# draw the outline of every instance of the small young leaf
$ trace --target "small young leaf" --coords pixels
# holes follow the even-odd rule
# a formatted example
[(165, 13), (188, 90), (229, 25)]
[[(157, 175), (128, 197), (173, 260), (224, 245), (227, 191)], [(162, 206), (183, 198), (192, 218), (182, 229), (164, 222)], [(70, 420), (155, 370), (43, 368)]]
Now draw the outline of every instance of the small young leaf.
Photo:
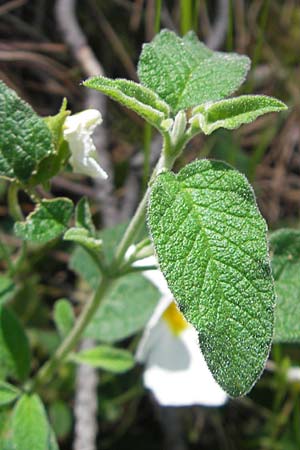
[(13, 295), (15, 287), (15, 285), (12, 279), (11, 279), (5, 275), (0, 275), (0, 305), (3, 304), (9, 300)]
[(16, 93), (0, 81), (0, 176), (12, 180), (18, 179), (22, 182), (26, 183), (36, 170), (40, 161), (53, 151), (51, 133), (44, 120), (37, 115), (28, 104), (19, 98)]
[(275, 316), (275, 321), (274, 342), (300, 342), (300, 231), (291, 229), (282, 229), (271, 234), (270, 239), (270, 244), (272, 259), (272, 267), (275, 280), (276, 301)]
[(0, 382), (0, 407), (9, 404), (13, 402), (17, 399), (20, 394), (20, 391), (14, 386), (8, 383), (2, 382)]
[(30, 368), (30, 361), (31, 357), (28, 339), (22, 326), (14, 314), (9, 310), (3, 306), (0, 309), (0, 361), (3, 357), (5, 365), (5, 360), (8, 359), (10, 368), (9, 373), (13, 374), (22, 381), (26, 380), (29, 374)]
[(135, 362), (133, 357), (131, 353), (125, 350), (111, 347), (102, 345), (104, 346), (99, 346), (86, 350), (84, 350), (71, 356), (71, 360), (79, 364), (84, 364), (111, 372), (116, 373), (122, 373), (130, 369), (134, 366)]
[(272, 97), (257, 95), (245, 95), (239, 97), (223, 100), (217, 102), (204, 104), (193, 109), (190, 121), (193, 125), (199, 126), (202, 131), (207, 135), (219, 128), (233, 129), (237, 128), (243, 124), (250, 123), (261, 115), (272, 112), (277, 112), (281, 110), (287, 109), (286, 105), (280, 101)]
[(89, 231), (92, 236), (96, 235), (95, 234), (95, 227), (93, 223), (92, 216), (88, 200), (84, 197), (82, 197), (79, 201), (76, 206), (75, 213), (75, 223), (77, 228), (84, 228)]
[(67, 142), (64, 141), (63, 130), (64, 124), (66, 119), (70, 113), (70, 111), (66, 110), (67, 104), (66, 98), (64, 100), (59, 113), (54, 116), (47, 116), (44, 120), (51, 132), (53, 147), (53, 151), (46, 157), (42, 160), (38, 166), (37, 171), (29, 180), (29, 185), (34, 186), (41, 183), (45, 185), (48, 181), (64, 168), (67, 163), (70, 156), (70, 151)]
[(71, 200), (67, 198), (58, 198), (51, 200), (42, 200), (40, 204), (36, 206), (36, 209), (28, 216), (24, 222), (15, 222), (15, 232), (17, 236), (23, 239), (38, 243), (45, 243), (57, 237), (64, 232), (67, 227), (73, 211), (73, 205)]
[(89, 79), (84, 82), (84, 86), (97, 90), (101, 92), (125, 106), (131, 109), (142, 117), (156, 128), (161, 129), (161, 123), (164, 119), (168, 118), (170, 113), (169, 106), (159, 98), (157, 94), (150, 89), (135, 82), (124, 79), (117, 79), (113, 80), (102, 76), (98, 76)]
[(54, 319), (56, 327), (61, 337), (64, 338), (69, 332), (72, 328), (75, 320), (74, 313), (73, 309), (69, 301), (65, 299), (59, 299), (54, 306)]
[(171, 31), (163, 30), (148, 44), (144, 44), (138, 66), (138, 74), (142, 84), (153, 90), (166, 102), (170, 105), (174, 113), (209, 101), (219, 100), (233, 93), (244, 81), (250, 66), (250, 61), (247, 57), (232, 53), (214, 52), (200, 42), (195, 34), (191, 32), (181, 38)]
[(110, 343), (116, 342), (136, 333), (144, 327), (151, 317), (161, 295), (154, 286), (140, 274), (134, 273), (121, 278), (116, 281), (97, 311), (86, 331), (85, 335), (99, 341)]
[(15, 447), (15, 450), (48, 450), (50, 435), (50, 429), (44, 407), (38, 395), (34, 394), (32, 395), (24, 394), (15, 406), (12, 422), (13, 434), (13, 439)]
[(201, 160), (188, 165), (176, 175), (167, 171), (159, 175), (153, 185), (148, 210), (148, 222), (161, 268), (174, 295), (187, 319), (198, 331), (200, 345), (208, 365), (219, 384), (232, 396), (242, 395), (249, 391), (263, 370), (272, 340), (273, 324), (274, 290), (269, 261), (266, 239), (266, 225), (258, 210), (252, 189), (245, 177), (229, 166), (221, 162)]
[(74, 228), (74, 227), (67, 230), (67, 231), (64, 235), (63, 239), (68, 241), (72, 241), (77, 243), (90, 250), (98, 252), (101, 249), (102, 245), (102, 241), (101, 239), (97, 239), (91, 236), (89, 231), (85, 228)]

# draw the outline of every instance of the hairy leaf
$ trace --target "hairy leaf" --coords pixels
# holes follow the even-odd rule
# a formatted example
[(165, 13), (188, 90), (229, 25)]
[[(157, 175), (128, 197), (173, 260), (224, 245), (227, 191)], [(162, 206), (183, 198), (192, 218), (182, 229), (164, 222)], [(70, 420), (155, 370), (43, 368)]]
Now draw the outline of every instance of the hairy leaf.
[(281, 110), (287, 109), (286, 105), (280, 101), (272, 97), (257, 95), (245, 95), (239, 97), (223, 100), (216, 102), (204, 104), (193, 109), (191, 121), (194, 125), (199, 126), (205, 134), (209, 135), (214, 131), (219, 128), (233, 129), (237, 128), (243, 124), (250, 123), (261, 115), (272, 112), (277, 112)]
[(266, 225), (257, 208), (253, 192), (245, 177), (226, 164), (215, 161), (201, 160), (186, 166), (177, 176), (170, 172), (160, 173), (153, 186), (149, 202), (148, 221), (161, 268), (167, 280), (168, 284), (187, 320), (194, 325), (198, 332), (200, 345), (208, 365), (219, 384), (232, 396), (239, 396), (249, 391), (261, 373), (268, 355), (272, 338), (274, 294), (266, 240)]
[(45, 410), (40, 398), (35, 394), (32, 395), (24, 394), (17, 403), (15, 408), (12, 421), (13, 435), (13, 439), (16, 450), (48, 450), (50, 435), (50, 430)]
[(134, 359), (132, 355), (129, 351), (124, 350), (102, 345), (90, 349), (84, 350), (78, 353), (72, 355), (71, 360), (77, 363), (81, 364), (85, 364), (93, 367), (98, 368), (109, 371), (115, 373), (121, 373), (127, 371), (133, 367), (135, 363)]
[(161, 130), (161, 122), (169, 116), (170, 112), (169, 107), (165, 102), (161, 100), (157, 94), (150, 89), (135, 82), (124, 79), (115, 79), (113, 80), (102, 76), (98, 76), (89, 79), (84, 82), (84, 86), (97, 90), (101, 92), (125, 106), (131, 109), (142, 117), (152, 125)]
[(24, 222), (15, 222), (15, 232), (17, 236), (25, 240), (29, 240), (38, 243), (45, 243), (57, 237), (64, 232), (67, 227), (73, 211), (73, 205), (71, 200), (67, 198), (58, 198), (51, 200), (42, 200), (40, 204), (36, 206), (35, 210), (28, 216)]
[(83, 197), (79, 200), (79, 201), (76, 206), (75, 213), (75, 219), (76, 227), (80, 228), (84, 228), (89, 231), (91, 235), (95, 235), (95, 227), (93, 223), (92, 216), (87, 198)]
[(27, 103), (20, 99), (16, 93), (0, 81), (0, 176), (12, 180), (16, 179), (26, 183), (36, 170), (40, 161), (53, 151), (51, 133), (44, 120), (37, 115)]
[(156, 92), (164, 101), (170, 105), (174, 113), (209, 101), (219, 100), (233, 93), (244, 81), (250, 66), (250, 58), (233, 53), (214, 52), (200, 42), (194, 33), (190, 32), (181, 38), (171, 31), (163, 30), (148, 44), (144, 44), (138, 66), (138, 74), (142, 84)]
[(85, 228), (77, 228), (73, 227), (69, 229), (68, 229), (63, 238), (65, 240), (72, 241), (77, 243), (90, 250), (99, 252), (98, 251), (101, 249), (102, 245), (102, 240), (91, 236), (91, 233)]
[(300, 231), (291, 229), (282, 229), (271, 234), (270, 241), (272, 260), (272, 267), (275, 280), (276, 299), (275, 318), (275, 325), (274, 340), (277, 342), (300, 342)]

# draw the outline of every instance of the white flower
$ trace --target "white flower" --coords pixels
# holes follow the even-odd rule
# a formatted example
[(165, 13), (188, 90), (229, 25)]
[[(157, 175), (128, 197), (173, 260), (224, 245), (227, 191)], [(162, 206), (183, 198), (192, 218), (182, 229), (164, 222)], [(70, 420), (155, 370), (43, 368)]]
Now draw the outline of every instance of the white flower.
[(101, 167), (98, 161), (96, 149), (93, 141), (91, 137), (97, 125), (102, 124), (102, 117), (100, 112), (95, 109), (89, 109), (68, 117), (67, 118), (64, 125), (64, 139), (68, 142), (71, 153), (70, 162), (73, 168), (74, 172), (84, 174), (93, 177), (106, 179), (108, 175)]
[[(144, 275), (160, 290), (162, 297), (145, 330), (137, 350), (136, 357), (137, 361), (145, 364), (144, 379), (145, 386), (152, 391), (157, 401), (164, 406), (185, 406), (198, 404), (208, 406), (221, 406), (227, 401), (228, 397), (214, 379), (204, 359), (199, 346), (198, 335), (194, 327), (187, 322), (175, 303), (162, 273), (158, 270), (144, 271)], [(154, 256), (139, 261), (134, 265), (151, 265), (156, 264)]]

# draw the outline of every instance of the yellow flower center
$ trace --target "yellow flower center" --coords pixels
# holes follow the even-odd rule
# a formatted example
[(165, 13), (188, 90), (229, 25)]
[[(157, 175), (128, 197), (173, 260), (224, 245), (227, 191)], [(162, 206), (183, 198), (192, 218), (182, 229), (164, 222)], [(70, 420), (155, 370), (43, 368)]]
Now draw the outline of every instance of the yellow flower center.
[(184, 330), (188, 327), (188, 323), (181, 312), (179, 310), (177, 306), (173, 300), (172, 302), (164, 312), (162, 316), (162, 317), (166, 322), (171, 330), (175, 335), (178, 335)]

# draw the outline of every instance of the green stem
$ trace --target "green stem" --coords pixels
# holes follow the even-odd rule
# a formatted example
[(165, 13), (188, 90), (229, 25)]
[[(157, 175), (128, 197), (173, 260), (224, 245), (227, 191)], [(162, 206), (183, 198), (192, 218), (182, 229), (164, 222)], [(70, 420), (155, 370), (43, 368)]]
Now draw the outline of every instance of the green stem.
[(6, 246), (2, 241), (0, 238), (0, 254), (2, 257), (6, 262), (10, 276), (11, 275), (15, 272), (15, 269), (8, 251)]
[(112, 283), (113, 279), (103, 276), (102, 280), (94, 296), (85, 305), (72, 330), (58, 348), (52, 357), (41, 367), (36, 376), (34, 383), (34, 388), (41, 386), (50, 381), (59, 365), (64, 361), (66, 357), (74, 348), (78, 344), (83, 332), (97, 310), (108, 289)]
[(192, 13), (192, 0), (181, 0), (180, 3), (180, 19), (181, 17), (180, 23), (181, 21), (180, 26), (181, 34), (184, 35), (189, 31), (191, 30), (193, 26)]
[(150, 161), (151, 147), (152, 129), (151, 125), (149, 123), (145, 123), (144, 130), (144, 152), (143, 173), (143, 192), (145, 191), (148, 183), (150, 172)]
[(162, 4), (162, 0), (156, 0), (155, 13), (154, 29), (154, 33), (156, 34), (158, 33), (160, 29), (161, 13)]
[[(94, 296), (84, 307), (73, 328), (51, 358), (41, 367), (37, 374), (35, 379), (32, 384), (31, 389), (36, 388), (50, 381), (58, 367), (65, 359), (78, 343), (85, 329), (94, 315), (98, 308), (108, 289), (113, 282), (113, 278), (108, 276), (107, 273), (103, 273), (101, 282)], [(171, 169), (175, 161), (179, 154), (171, 154), (170, 149), (170, 144), (169, 139), (165, 135), (163, 151), (160, 158), (154, 170), (148, 187), (123, 237), (116, 251), (114, 261), (110, 268), (111, 273), (114, 273), (120, 276), (123, 273), (118, 273), (123, 263), (124, 257), (128, 248), (133, 242), (145, 219), (147, 203), (150, 192), (150, 187), (152, 183), (161, 170), (167, 169)], [(151, 268), (147, 267), (148, 271)]]
[(18, 192), (19, 188), (17, 184), (13, 183), (12, 182), (9, 186), (8, 191), (8, 204), (9, 212), (12, 217), (15, 221), (23, 220), (23, 214), (19, 205), (18, 198)]
[(127, 250), (134, 240), (145, 220), (145, 218), (148, 200), (152, 183), (160, 171), (164, 169), (171, 169), (176, 157), (170, 158), (166, 158), (164, 150), (154, 170), (148, 187), (128, 227), (125, 232), (124, 236), (118, 246), (116, 251), (114, 263), (114, 267), (121, 267), (125, 254)]

